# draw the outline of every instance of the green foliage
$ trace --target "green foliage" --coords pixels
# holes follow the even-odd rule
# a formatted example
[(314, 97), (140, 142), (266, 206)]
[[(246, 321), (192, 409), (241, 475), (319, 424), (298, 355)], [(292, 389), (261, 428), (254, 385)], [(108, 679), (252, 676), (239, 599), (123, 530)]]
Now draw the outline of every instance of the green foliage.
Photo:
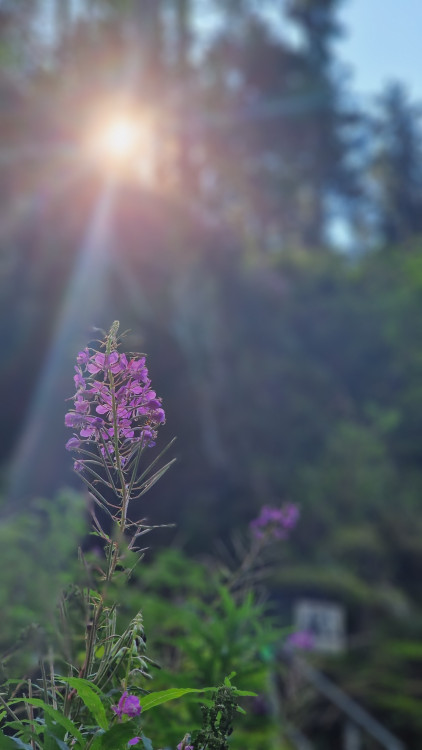
[[(192, 700), (194, 692), (186, 687), (221, 684), (226, 675), (236, 670), (236, 693), (239, 697), (246, 696), (248, 711), (241, 723), (237, 722), (231, 745), (235, 748), (242, 748), (247, 739), (249, 747), (259, 749), (264, 741), (268, 747), (277, 747), (280, 740), (271, 707), (272, 691), (270, 679), (275, 646), (283, 635), (265, 605), (250, 592), (233, 593), (221, 583), (217, 567), (190, 559), (177, 548), (170, 548), (155, 554), (153, 562), (143, 566), (139, 580), (135, 576), (134, 585), (128, 589), (123, 599), (125, 610), (134, 611), (142, 603), (144, 609), (149, 651), (153, 658), (161, 664), (160, 672), (154, 672), (154, 688), (167, 685), (171, 674), (174, 685), (192, 699), (179, 704), (164, 707), (166, 734), (175, 744), (188, 728), (198, 727), (201, 721), (199, 707), (201, 703), (209, 705), (205, 700)], [(163, 714), (146, 717), (146, 730), (152, 737), (163, 737)], [(268, 709), (263, 716), (254, 716), (253, 703), (248, 696), (250, 690), (260, 694)]]
[(104, 729), (104, 730), (108, 728), (108, 722), (102, 700), (99, 694), (100, 692), (95, 684), (87, 680), (79, 678), (66, 678), (62, 677), (59, 682), (64, 682), (76, 689), (77, 694), (93, 717), (100, 728)]
[(0, 527), (0, 549), (2, 576), (0, 582), (0, 608), (9, 614), (3, 621), (0, 638), (0, 652), (3, 668), (15, 674), (18, 670), (32, 668), (46, 648), (46, 640), (56, 639), (55, 630), (57, 607), (63, 590), (68, 588), (75, 581), (78, 562), (76, 552), (78, 543), (86, 531), (85, 502), (84, 497), (69, 490), (60, 493), (53, 501), (39, 500), (33, 502), (25, 512), (5, 517)]
[(193, 740), (196, 746), (209, 748), (209, 750), (229, 750), (228, 738), (231, 734), (233, 730), (233, 721), (237, 707), (237, 703), (234, 692), (229, 683), (218, 689), (211, 707), (203, 706), (203, 726), (198, 732), (193, 734)]
[(119, 724), (111, 727), (97, 737), (92, 744), (93, 750), (125, 750), (128, 745), (128, 741), (135, 736), (136, 736), (138, 728), (135, 721), (128, 721), (123, 724)]
[[(83, 737), (77, 726), (60, 711), (53, 708), (44, 701), (40, 699), (32, 698), (25, 698), (24, 701), (27, 705), (42, 709), (43, 713), (47, 715), (54, 723), (55, 725), (59, 725), (65, 729), (71, 736), (76, 738), (82, 745), (83, 741)], [(9, 705), (13, 705), (21, 703), (22, 699), (19, 698), (15, 699), (9, 700)], [(49, 732), (47, 722), (44, 726), (45, 732)], [(9, 721), (7, 726), (10, 726)]]

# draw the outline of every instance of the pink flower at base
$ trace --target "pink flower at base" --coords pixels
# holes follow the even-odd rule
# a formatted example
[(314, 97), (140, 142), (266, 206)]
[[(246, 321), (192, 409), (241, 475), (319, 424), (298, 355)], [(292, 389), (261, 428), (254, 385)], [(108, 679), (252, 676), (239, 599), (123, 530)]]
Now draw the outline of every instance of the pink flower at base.
[(122, 715), (126, 715), (131, 718), (135, 717), (140, 715), (142, 708), (138, 697), (133, 695), (129, 695), (127, 691), (124, 691), (119, 701), (117, 706), (112, 706), (112, 709), (119, 719), (121, 719)]
[(141, 738), (139, 737), (134, 737), (128, 741), (128, 746), (131, 746), (136, 744), (141, 741)]
[(177, 750), (194, 750), (194, 746), (190, 744), (190, 735), (189, 733), (185, 735), (185, 736), (177, 746)]

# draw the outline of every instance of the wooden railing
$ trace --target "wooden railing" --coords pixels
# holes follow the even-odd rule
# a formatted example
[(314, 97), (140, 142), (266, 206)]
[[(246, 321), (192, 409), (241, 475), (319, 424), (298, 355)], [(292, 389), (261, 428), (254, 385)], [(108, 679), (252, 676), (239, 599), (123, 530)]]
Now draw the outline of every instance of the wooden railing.
[[(365, 736), (373, 739), (381, 750), (406, 750), (405, 745), (355, 701), (323, 674), (306, 662), (303, 658), (293, 657), (290, 662), (293, 669), (308, 683), (312, 685), (318, 694), (326, 699), (339, 710), (344, 719), (343, 723), (342, 746), (335, 750), (363, 750)], [(289, 724), (285, 728), (285, 733), (291, 744), (298, 750), (314, 750), (312, 741), (308, 739), (300, 732)]]

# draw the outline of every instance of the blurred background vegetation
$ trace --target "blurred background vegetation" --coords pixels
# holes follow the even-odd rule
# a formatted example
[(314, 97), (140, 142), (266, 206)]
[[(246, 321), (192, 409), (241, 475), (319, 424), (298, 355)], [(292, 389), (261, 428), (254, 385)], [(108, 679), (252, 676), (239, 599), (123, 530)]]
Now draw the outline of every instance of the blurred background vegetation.
[[(164, 666), (203, 682), (223, 678), (225, 669), (238, 669), (240, 686), (264, 691), (272, 669), (269, 631), (257, 633), (262, 612), (246, 613), (245, 655), (254, 643), (264, 671), (252, 679), (234, 644), (242, 644), (242, 618), (207, 577), (196, 558), (231, 540), (267, 504), (295, 501), (301, 508), (301, 521), (290, 541), (273, 550), (267, 591), (283, 625), (291, 624), (294, 603), (300, 596), (342, 604), (346, 613), (347, 649), (342, 655), (315, 658), (322, 669), (413, 749), (422, 739), (422, 562), (420, 497), (422, 486), (422, 112), (401, 83), (391, 83), (367, 106), (358, 105), (337, 54), (343, 30), (339, 21), (340, 0), (121, 0), (11, 0), (0, 3), (0, 314), (2, 418), (0, 440), (3, 484), (0, 603), (11, 616), (2, 620), (1, 647), (7, 654), (14, 636), (54, 610), (54, 593), (69, 581), (71, 552), (86, 531), (77, 522), (77, 496), (56, 494), (66, 485), (81, 490), (64, 449), (64, 400), (71, 395), (74, 353), (116, 318), (128, 329), (127, 348), (147, 351), (153, 382), (167, 409), (166, 440), (177, 434), (177, 465), (150, 493), (138, 513), (153, 523), (176, 522), (176, 528), (155, 533), (157, 578), (150, 569), (127, 596), (127, 610), (143, 605), (152, 649), (157, 660), (171, 636), (176, 652), (165, 655)], [(121, 113), (136, 125), (136, 151), (119, 160), (104, 148), (103, 131)], [(329, 748), (332, 716), (304, 707), (292, 715), (310, 736), (326, 732), (318, 747)], [(209, 657), (213, 634), (217, 643), (229, 637), (234, 664)], [(254, 747), (280, 747), (281, 740), (258, 735)], [(217, 599), (221, 618), (204, 609)], [(169, 575), (180, 564), (180, 582)]]

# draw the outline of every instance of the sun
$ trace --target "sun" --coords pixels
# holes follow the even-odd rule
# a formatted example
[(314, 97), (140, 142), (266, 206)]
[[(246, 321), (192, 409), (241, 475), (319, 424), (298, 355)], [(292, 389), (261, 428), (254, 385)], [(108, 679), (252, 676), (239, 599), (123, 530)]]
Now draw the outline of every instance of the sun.
[(84, 162), (93, 166), (98, 173), (118, 181), (130, 181), (151, 187), (154, 182), (157, 150), (156, 119), (150, 109), (115, 99), (94, 104), (89, 108), (80, 124), (80, 155)]
[(136, 156), (139, 149), (140, 141), (139, 127), (136, 122), (126, 117), (118, 117), (104, 125), (103, 129), (99, 129), (97, 145), (101, 155), (117, 163), (126, 161)]

